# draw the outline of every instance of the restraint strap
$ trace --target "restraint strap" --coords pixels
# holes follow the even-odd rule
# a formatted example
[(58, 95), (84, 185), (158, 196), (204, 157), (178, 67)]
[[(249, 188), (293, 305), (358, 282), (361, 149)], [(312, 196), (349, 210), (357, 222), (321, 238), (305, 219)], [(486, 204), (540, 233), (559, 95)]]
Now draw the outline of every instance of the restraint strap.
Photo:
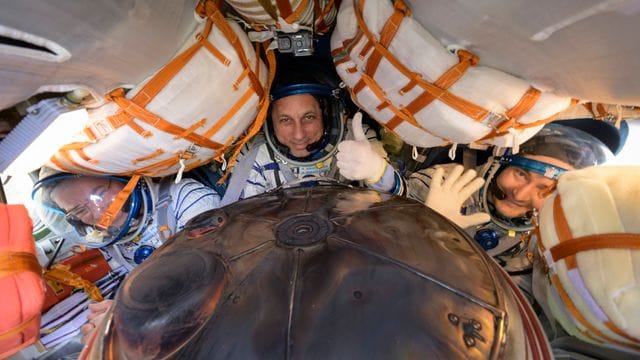
[(130, 179), (124, 188), (118, 193), (114, 199), (110, 204), (102, 215), (99, 221), (96, 225), (97, 227), (105, 230), (108, 229), (115, 219), (118, 213), (122, 208), (140, 180), (140, 175), (133, 175)]
[[(559, 259), (564, 259), (568, 272), (575, 272), (579, 276), (577, 265), (576, 254), (581, 251), (592, 250), (602, 248), (620, 248), (612, 244), (606, 244), (604, 240), (607, 240), (613, 243), (616, 239), (599, 238), (599, 235), (585, 237), (588, 243), (584, 245), (579, 245), (573, 240), (577, 240), (581, 238), (574, 239), (563, 209), (561, 201), (561, 197), (559, 194), (555, 197), (553, 205), (554, 217), (554, 225), (559, 241), (551, 250), (556, 249), (555, 252)], [(636, 349), (640, 349), (640, 345), (634, 345), (640, 343), (640, 340), (630, 335), (613, 323), (601, 309), (599, 313), (605, 318), (603, 323), (610, 331), (636, 344), (631, 344), (614, 339), (603, 333), (592, 325), (584, 316), (575, 304), (566, 290), (561, 280), (557, 274), (551, 274), (551, 280), (567, 308), (574, 318), (578, 321), (585, 327), (601, 338), (609, 342)], [(638, 245), (639, 236), (632, 236), (621, 240), (626, 244), (631, 244), (632, 249), (640, 248)], [(561, 245), (564, 243), (568, 245)]]
[(239, 200), (242, 191), (245, 187), (259, 150), (262, 147), (257, 142), (253, 147), (238, 160), (238, 165), (234, 168), (233, 175), (230, 179), (226, 190), (219, 207), (225, 206)]
[(44, 277), (46, 280), (55, 281), (76, 288), (82, 289), (87, 293), (88, 297), (94, 301), (102, 301), (103, 298), (99, 290), (95, 284), (83, 278), (79, 275), (71, 271), (69, 265), (61, 264), (56, 264), (50, 269), (44, 272)]
[(164, 242), (173, 235), (173, 230), (176, 226), (170, 226), (168, 214), (170, 205), (172, 200), (171, 191), (171, 187), (174, 182), (172, 177), (164, 177), (160, 182), (159, 186), (157, 203), (154, 208), (155, 217), (160, 237)]
[(40, 276), (42, 271), (36, 256), (34, 254), (26, 252), (22, 252), (0, 251), (0, 279), (22, 272), (32, 272)]

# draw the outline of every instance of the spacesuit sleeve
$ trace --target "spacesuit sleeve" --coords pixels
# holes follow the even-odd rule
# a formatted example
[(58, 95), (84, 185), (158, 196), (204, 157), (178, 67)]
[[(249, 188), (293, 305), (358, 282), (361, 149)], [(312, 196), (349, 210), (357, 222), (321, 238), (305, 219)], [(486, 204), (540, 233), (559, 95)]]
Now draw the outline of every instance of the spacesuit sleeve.
[(189, 220), (199, 214), (208, 210), (218, 208), (220, 203), (221, 197), (212, 189), (192, 179), (187, 179), (182, 180), (179, 184), (173, 184), (171, 190), (172, 203), (170, 208), (176, 225), (176, 231), (180, 231)]
[(404, 179), (400, 175), (398, 171), (394, 169), (392, 165), (388, 161), (387, 163), (383, 175), (378, 182), (374, 184), (366, 185), (370, 188), (377, 190), (384, 191), (392, 193), (396, 195), (404, 195), (406, 187)]
[(458, 164), (454, 163), (438, 165), (412, 173), (406, 181), (406, 196), (410, 198), (425, 203), (428, 194), (433, 173), (437, 167), (444, 167), (447, 173)]
[[(255, 157), (247, 159), (252, 162), (250, 169), (246, 166), (243, 167), (243, 171), (249, 171), (248, 175), (243, 176), (245, 179), (244, 187), (240, 195), (239, 199), (243, 199), (258, 195), (270, 190), (275, 187), (270, 179), (275, 171), (278, 171), (278, 165), (270, 158), (266, 144), (261, 144)], [(235, 168), (240, 169), (239, 165)]]
[[(370, 188), (377, 190), (389, 192), (398, 195), (404, 195), (406, 187), (404, 179), (400, 175), (398, 171), (389, 163), (386, 151), (385, 151), (382, 143), (378, 140), (376, 132), (371, 128), (365, 124), (363, 124), (363, 128), (365, 135), (373, 150), (383, 158), (387, 163), (383, 174), (379, 181), (374, 184), (366, 185)], [(351, 125), (349, 122), (349, 130), (351, 131)]]

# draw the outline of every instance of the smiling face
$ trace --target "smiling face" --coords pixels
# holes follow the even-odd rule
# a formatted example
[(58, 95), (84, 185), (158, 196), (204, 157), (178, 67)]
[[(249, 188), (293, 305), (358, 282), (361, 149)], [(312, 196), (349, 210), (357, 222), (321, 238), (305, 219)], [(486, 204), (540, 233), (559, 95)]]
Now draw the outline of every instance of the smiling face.
[[(501, 214), (509, 218), (514, 218), (522, 216), (534, 209), (540, 209), (545, 199), (552, 193), (556, 186), (557, 182), (542, 175), (516, 166), (509, 166), (500, 173), (496, 179), (496, 184), (500, 190), (504, 193), (504, 199), (494, 199), (494, 203), (497, 211)], [(525, 157), (561, 167), (567, 169), (573, 169), (570, 165), (564, 162), (551, 157), (535, 155), (526, 155)]]
[(309, 94), (296, 94), (276, 100), (272, 105), (271, 117), (276, 138), (282, 144), (288, 147), (291, 154), (296, 157), (301, 158), (310, 155), (306, 147), (320, 140), (323, 132), (323, 127), (322, 110), (319, 103), (316, 98)]

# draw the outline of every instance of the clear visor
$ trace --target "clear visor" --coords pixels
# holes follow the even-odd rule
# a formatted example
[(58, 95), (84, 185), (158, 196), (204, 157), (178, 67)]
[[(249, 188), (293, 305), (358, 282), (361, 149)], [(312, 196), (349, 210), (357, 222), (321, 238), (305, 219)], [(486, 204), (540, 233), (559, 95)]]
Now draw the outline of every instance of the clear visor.
[(304, 158), (296, 158), (290, 152), (289, 148), (278, 141), (273, 128), (273, 121), (270, 114), (264, 125), (263, 129), (269, 147), (273, 150), (275, 155), (282, 160), (295, 166), (310, 166), (323, 161), (333, 156), (337, 150), (337, 145), (343, 138), (345, 133), (344, 124), (344, 105), (341, 98), (341, 89), (318, 84), (308, 84), (296, 84), (283, 87), (273, 90), (271, 94), (271, 100), (274, 102), (285, 97), (296, 95), (305, 94), (313, 95), (318, 101), (322, 111), (323, 123), (323, 132), (319, 141), (313, 144), (311, 148), (308, 148), (310, 155)]
[(103, 215), (119, 193), (123, 190), (126, 184), (126, 180), (115, 177), (81, 176), (69, 174), (58, 174), (38, 182), (35, 186), (32, 194), (44, 222), (55, 222), (58, 227), (70, 224), (81, 237), (83, 244), (89, 247), (101, 247), (115, 243), (137, 227), (138, 223), (135, 217), (140, 211), (140, 197), (134, 192), (125, 202), (108, 227), (104, 228), (98, 225)]

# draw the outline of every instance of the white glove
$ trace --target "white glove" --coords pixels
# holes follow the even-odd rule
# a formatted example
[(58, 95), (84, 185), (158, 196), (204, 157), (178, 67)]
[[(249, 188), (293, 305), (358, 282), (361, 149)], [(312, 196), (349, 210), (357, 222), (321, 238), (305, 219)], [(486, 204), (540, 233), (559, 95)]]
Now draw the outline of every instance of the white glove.
[(449, 174), (445, 177), (445, 169), (441, 167), (437, 167), (432, 177), (428, 194), (424, 204), (447, 218), (462, 228), (465, 228), (485, 223), (491, 220), (489, 214), (482, 212), (469, 215), (461, 215), (461, 208), (464, 203), (473, 193), (481, 188), (484, 183), (484, 179), (476, 176), (476, 171), (469, 169), (463, 173), (463, 166), (458, 165), (453, 168)]
[(372, 147), (365, 135), (362, 126), (362, 114), (359, 112), (354, 115), (352, 123), (353, 131), (355, 140), (347, 140), (343, 141), (338, 144), (337, 165), (341, 175), (350, 180), (366, 180), (368, 184), (374, 184), (380, 180), (384, 173), (387, 163)]

